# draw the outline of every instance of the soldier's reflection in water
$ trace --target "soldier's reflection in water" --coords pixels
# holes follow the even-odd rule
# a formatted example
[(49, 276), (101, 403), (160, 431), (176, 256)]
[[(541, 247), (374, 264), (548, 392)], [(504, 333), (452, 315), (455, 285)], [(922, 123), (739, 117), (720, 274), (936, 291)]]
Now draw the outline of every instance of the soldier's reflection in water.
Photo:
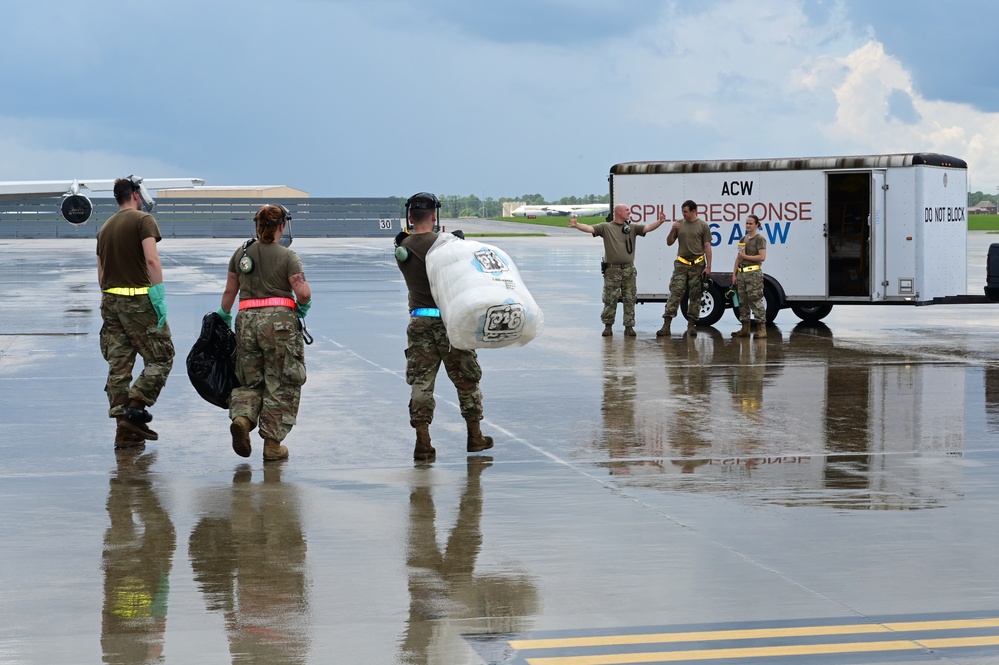
[(189, 554), (195, 577), (209, 610), (219, 612), (224, 618), (233, 663), (305, 663), (309, 652), (309, 611), (306, 595), (306, 542), (301, 525), (300, 508), (295, 486), (281, 482), (282, 465), (265, 465), (262, 482), (253, 483), (249, 465), (242, 465), (235, 471), (232, 488), (212, 496), (214, 500), (206, 504), (189, 540)]
[[(673, 450), (670, 463), (680, 468), (682, 474), (694, 473), (696, 468), (710, 462), (704, 456), (710, 451), (711, 441), (708, 436), (708, 417), (711, 412), (711, 393), (709, 377), (696, 338), (685, 337), (667, 340), (662, 346), (666, 357), (666, 370), (670, 403), (667, 409), (667, 436)], [(714, 346), (715, 340), (710, 337), (704, 337), (706, 343)]]
[(627, 459), (641, 453), (642, 445), (636, 425), (635, 401), (637, 394), (637, 382), (635, 362), (635, 343), (627, 337), (622, 343), (614, 343), (612, 338), (607, 338), (604, 348), (603, 367), (603, 398), (601, 409), (603, 422), (602, 443), (607, 448), (609, 457), (612, 461), (611, 473), (620, 473), (629, 471), (627, 464), (613, 464), (614, 459)]
[(527, 618), (537, 612), (537, 591), (532, 581), (522, 573), (476, 574), (475, 567), (482, 543), (481, 522), (483, 500), (480, 479), (482, 472), (491, 465), (492, 457), (474, 456), (468, 458), (466, 483), (460, 498), (457, 517), (442, 550), (438, 542), (435, 502), (425, 474), (418, 475), (410, 496), (407, 562), (409, 581), (410, 605), (409, 617), (400, 647), (400, 662), (409, 664), (448, 663), (455, 647), (444, 637), (449, 630), (455, 640), (465, 633), (498, 634), (523, 631)]
[(748, 338), (737, 338), (732, 341), (737, 355), (732, 382), (731, 393), (738, 419), (739, 455), (746, 456), (745, 464), (748, 469), (756, 466), (756, 460), (751, 455), (759, 449), (765, 438), (765, 423), (763, 417), (763, 388), (766, 365), (768, 345), (762, 340), (752, 340)]
[(102, 561), (104, 576), (104, 598), (101, 640), (104, 663), (136, 664), (161, 662), (163, 656), (169, 586), (169, 575), (176, 546), (175, 529), (156, 492), (149, 474), (150, 467), (155, 459), (155, 452), (146, 454), (134, 448), (116, 451), (117, 469), (111, 478), (107, 506), (110, 524), (105, 534)]

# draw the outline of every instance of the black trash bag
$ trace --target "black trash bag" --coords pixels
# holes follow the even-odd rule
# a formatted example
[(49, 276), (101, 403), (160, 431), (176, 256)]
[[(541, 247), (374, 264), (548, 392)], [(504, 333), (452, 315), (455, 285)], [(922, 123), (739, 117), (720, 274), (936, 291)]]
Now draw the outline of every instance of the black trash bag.
[(235, 335), (223, 319), (214, 311), (204, 315), (200, 337), (195, 342), (187, 358), (187, 368), (190, 381), (200, 396), (208, 402), (221, 408), (228, 408), (232, 389), (240, 385), (235, 373), (235, 364), (234, 355), (236, 347)]

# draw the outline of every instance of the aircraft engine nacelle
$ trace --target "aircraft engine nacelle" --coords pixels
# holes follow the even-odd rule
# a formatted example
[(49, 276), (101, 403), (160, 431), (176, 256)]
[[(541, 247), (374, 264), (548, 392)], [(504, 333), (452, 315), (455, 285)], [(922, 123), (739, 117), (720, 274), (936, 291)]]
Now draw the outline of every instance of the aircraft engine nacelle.
[(80, 194), (72, 194), (63, 198), (61, 205), (61, 213), (66, 220), (71, 224), (75, 226), (80, 226), (86, 224), (93, 212), (93, 205), (87, 197)]

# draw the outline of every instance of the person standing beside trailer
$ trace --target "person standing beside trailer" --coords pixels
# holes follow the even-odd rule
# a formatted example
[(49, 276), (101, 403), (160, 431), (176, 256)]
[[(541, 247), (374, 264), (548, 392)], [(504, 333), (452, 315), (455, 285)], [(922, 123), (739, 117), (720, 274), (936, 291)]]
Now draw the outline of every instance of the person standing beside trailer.
[(631, 223), (629, 207), (625, 204), (617, 204), (614, 209), (612, 221), (590, 225), (578, 222), (575, 216), (570, 217), (569, 227), (603, 238), (605, 256), (604, 285), (602, 297), (604, 307), (601, 314), (601, 321), (606, 325), (601, 336), (612, 336), (612, 327), (616, 317), (617, 302), (623, 302), (624, 336), (635, 336), (635, 306), (637, 298), (636, 271), (634, 264), (636, 238), (655, 230), (667, 220), (662, 213), (658, 220), (647, 224)]
[(739, 244), (740, 248), (736, 258), (733, 273), (733, 283), (737, 288), (740, 306), (739, 313), (741, 329), (732, 333), (732, 337), (750, 337), (750, 312), (756, 321), (756, 339), (767, 338), (767, 329), (766, 310), (764, 302), (764, 282), (762, 264), (766, 260), (767, 244), (766, 238), (759, 232), (760, 224), (758, 216), (750, 214), (745, 221), (747, 235)]
[(681, 210), (684, 220), (674, 222), (667, 238), (667, 245), (671, 246), (679, 240), (677, 256), (669, 286), (670, 292), (663, 316), (664, 322), (662, 328), (656, 333), (658, 337), (669, 336), (672, 319), (676, 316), (684, 291), (688, 291), (688, 320), (687, 335), (696, 336), (696, 324), (700, 313), (702, 288), (702, 279), (709, 277), (711, 272), (711, 233), (709, 224), (697, 216), (697, 204), (690, 199), (682, 204)]

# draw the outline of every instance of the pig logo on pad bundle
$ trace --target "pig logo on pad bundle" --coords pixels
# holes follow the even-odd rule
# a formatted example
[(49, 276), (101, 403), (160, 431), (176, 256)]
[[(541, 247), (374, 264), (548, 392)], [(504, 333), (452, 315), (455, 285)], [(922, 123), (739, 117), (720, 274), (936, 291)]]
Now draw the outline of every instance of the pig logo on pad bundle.
[(498, 248), (478, 242), (461, 239), (449, 234), (442, 234), (427, 253), (427, 271), (434, 299), (438, 306), (450, 340), (455, 347), (463, 349), (497, 348), (524, 345), (540, 333), (543, 327), (543, 314), (524, 284), (511, 258)]

